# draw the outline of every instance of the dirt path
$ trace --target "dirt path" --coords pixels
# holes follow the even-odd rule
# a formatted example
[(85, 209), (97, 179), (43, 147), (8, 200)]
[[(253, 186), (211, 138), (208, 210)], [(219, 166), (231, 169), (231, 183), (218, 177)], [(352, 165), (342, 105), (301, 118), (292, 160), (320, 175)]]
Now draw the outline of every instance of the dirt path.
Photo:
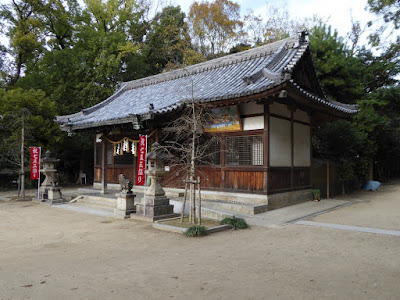
[(370, 227), (382, 229), (396, 230), (400, 230), (400, 180), (385, 183), (378, 192), (362, 191), (343, 197), (337, 197), (341, 199), (357, 201), (354, 205), (319, 216), (312, 219), (314, 221), (321, 221), (341, 224), (346, 225)]
[[(0, 299), (241, 299), (398, 299), (400, 295), (400, 241), (399, 237), (296, 225), (287, 225), (274, 228), (252, 228), (248, 230), (223, 232), (199, 239), (189, 238), (177, 234), (158, 231), (152, 228), (150, 224), (129, 220), (119, 220), (58, 209), (30, 202), (0, 202)], [(399, 230), (400, 209), (398, 209), (400, 181), (384, 187), (379, 193), (363, 193), (354, 196), (366, 201), (313, 218), (319, 222), (354, 225)]]

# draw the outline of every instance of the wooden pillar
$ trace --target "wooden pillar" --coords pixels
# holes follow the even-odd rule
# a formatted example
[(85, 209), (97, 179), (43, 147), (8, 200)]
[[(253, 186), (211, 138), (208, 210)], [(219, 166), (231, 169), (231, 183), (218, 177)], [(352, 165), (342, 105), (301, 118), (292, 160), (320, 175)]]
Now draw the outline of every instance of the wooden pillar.
[(263, 190), (264, 192), (268, 192), (268, 177), (269, 157), (269, 104), (267, 103), (265, 104), (264, 105), (264, 122), (263, 143), (263, 165), (264, 169), (263, 176)]
[(312, 117), (311, 113), (308, 112), (310, 129), (310, 155), (309, 178), (309, 185), (312, 186), (312, 176), (313, 154), (312, 137), (312, 130), (313, 126)]
[(220, 138), (221, 138), (220, 143), (221, 141), (221, 149), (220, 153), (221, 157), (221, 181), (220, 188), (224, 188), (225, 186), (225, 170), (226, 152), (226, 139), (224, 135), (221, 135)]
[(327, 199), (331, 198), (330, 197), (330, 164), (328, 159), (327, 162), (327, 188), (326, 186), (327, 190)]
[(106, 139), (103, 139), (102, 146), (102, 178), (101, 193), (103, 194), (107, 194), (107, 143)]
[(291, 112), (291, 159), (290, 178), (290, 187), (293, 188), (294, 186), (294, 114), (295, 108), (293, 107), (289, 107), (289, 108)]

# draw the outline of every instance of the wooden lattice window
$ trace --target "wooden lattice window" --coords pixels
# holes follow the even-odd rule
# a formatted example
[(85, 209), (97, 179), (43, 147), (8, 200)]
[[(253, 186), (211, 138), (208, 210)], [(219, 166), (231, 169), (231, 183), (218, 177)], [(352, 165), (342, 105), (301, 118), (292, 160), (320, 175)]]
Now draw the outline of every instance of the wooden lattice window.
[(226, 165), (251, 165), (258, 166), (263, 165), (263, 140), (262, 136), (230, 136), (226, 138), (226, 151), (227, 149), (226, 158)]

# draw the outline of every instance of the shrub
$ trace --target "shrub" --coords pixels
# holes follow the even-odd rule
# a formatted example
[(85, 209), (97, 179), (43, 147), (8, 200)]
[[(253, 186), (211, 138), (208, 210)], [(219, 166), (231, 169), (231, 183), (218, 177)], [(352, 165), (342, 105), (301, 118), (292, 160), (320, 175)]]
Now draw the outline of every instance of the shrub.
[(228, 225), (233, 229), (235, 230), (240, 229), (244, 229), (249, 228), (249, 227), (245, 220), (241, 218), (237, 218), (233, 216), (232, 218), (226, 218), (221, 221), (221, 224), (224, 225)]
[(185, 236), (190, 237), (199, 237), (207, 235), (207, 231), (205, 227), (203, 226), (197, 225), (189, 227), (185, 232), (184, 231)]
[(318, 189), (313, 189), (313, 199), (316, 200), (320, 200), (320, 190)]

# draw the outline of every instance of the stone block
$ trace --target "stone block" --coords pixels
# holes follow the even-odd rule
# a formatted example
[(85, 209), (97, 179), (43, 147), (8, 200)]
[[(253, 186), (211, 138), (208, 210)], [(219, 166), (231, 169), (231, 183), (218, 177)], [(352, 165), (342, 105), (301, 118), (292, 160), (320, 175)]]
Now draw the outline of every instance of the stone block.
[(173, 214), (173, 208), (174, 206), (169, 204), (167, 205), (162, 205), (156, 206), (148, 205), (144, 206), (143, 204), (137, 204), (136, 207), (136, 214), (139, 215), (143, 215), (150, 218), (162, 215), (168, 215)]
[(134, 194), (130, 193), (124, 193), (122, 192), (118, 194), (117, 203), (117, 207), (118, 208), (114, 209), (114, 213), (115, 217), (124, 219), (126, 218), (130, 218), (130, 215), (136, 211), (136, 206), (134, 202), (135, 196)]
[(122, 210), (135, 210), (135, 202), (134, 204), (135, 195), (133, 194), (120, 193), (119, 195), (118, 193), (117, 204), (117, 209)]

